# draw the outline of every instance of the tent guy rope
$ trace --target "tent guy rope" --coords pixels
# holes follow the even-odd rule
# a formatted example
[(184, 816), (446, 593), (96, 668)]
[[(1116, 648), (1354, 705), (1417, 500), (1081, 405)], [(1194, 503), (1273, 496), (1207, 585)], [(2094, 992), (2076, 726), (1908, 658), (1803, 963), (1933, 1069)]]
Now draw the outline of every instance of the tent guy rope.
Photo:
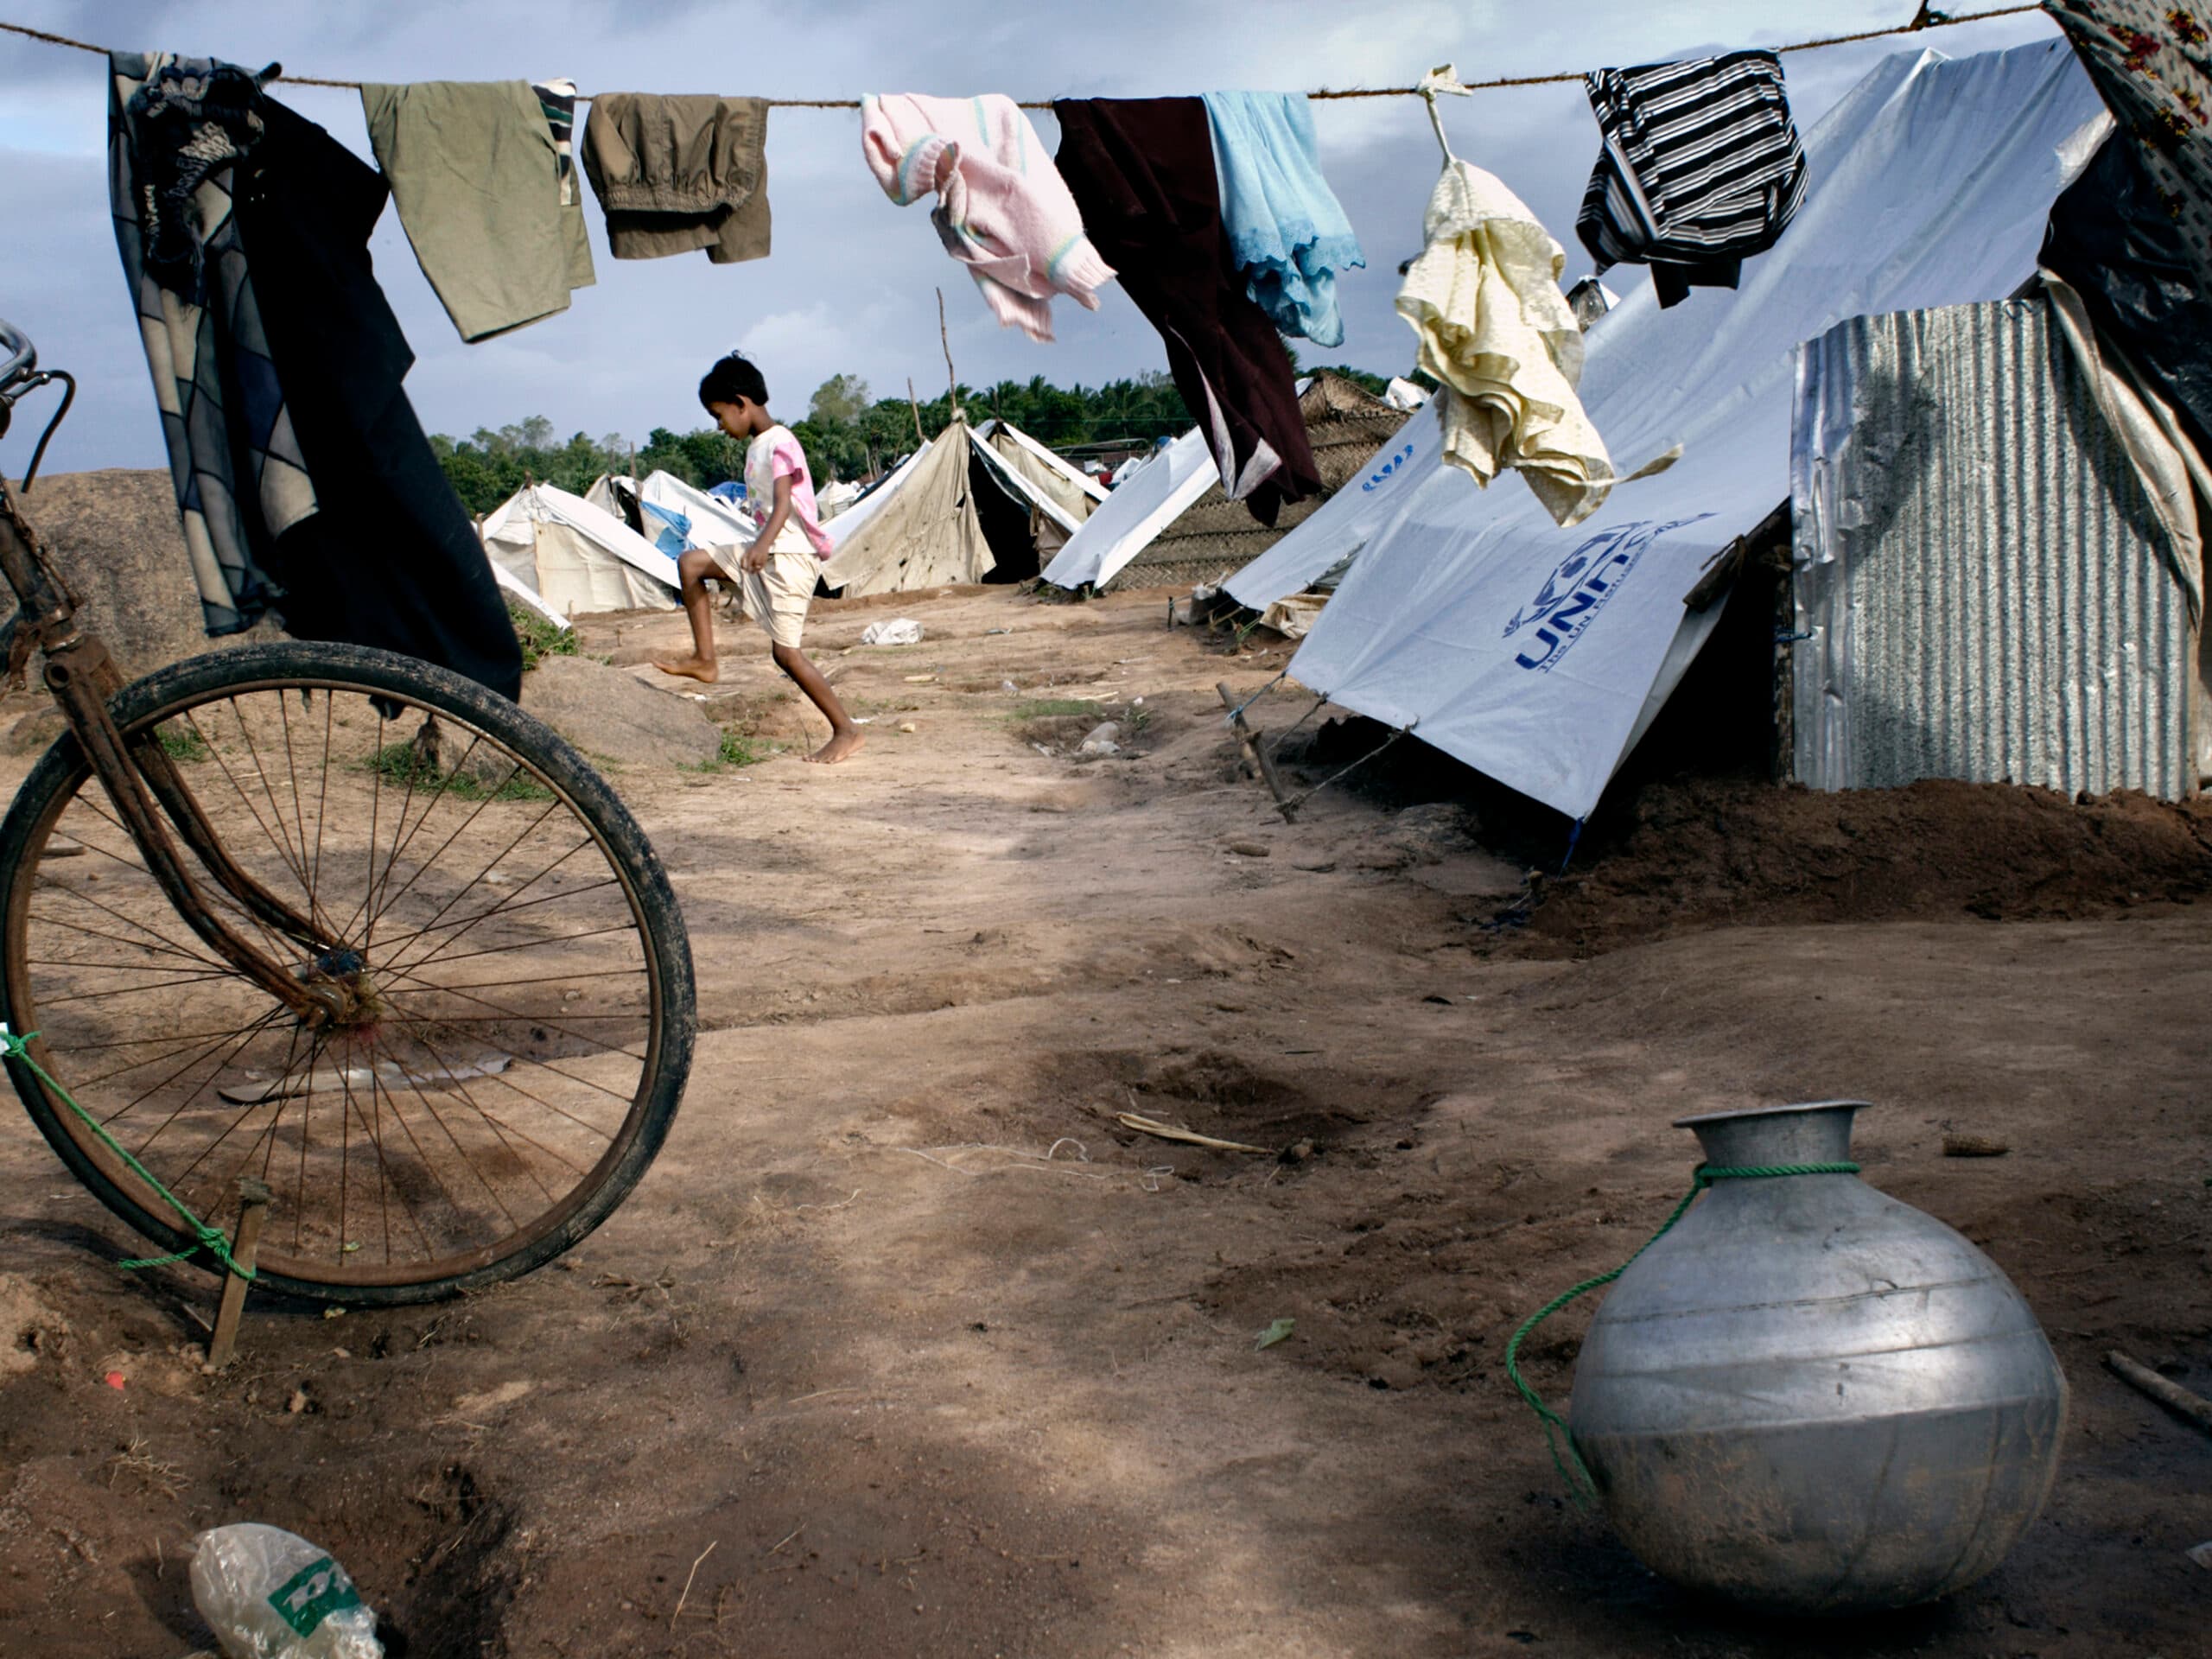
[[(1772, 48), (1780, 53), (1799, 52), (1870, 41), (1888, 35), (1965, 24), (2041, 11), (2040, 3), (2022, 3), (1955, 14), (1935, 10), (1923, 2), (1910, 21), (1901, 25), (1796, 42)], [(1581, 71), (1504, 78), (1465, 84), (1459, 90), (1475, 92), (1576, 82), (1583, 78)], [(1423, 96), (1422, 86), (1313, 89), (1304, 94), (1311, 99), (1333, 100)], [(0, 21), (0, 30), (42, 43), (108, 56), (109, 48), (16, 23)], [(843, 110), (858, 110), (859, 99), (765, 99), (770, 107)], [(359, 90), (361, 81), (280, 73), (276, 79), (291, 85)], [(1021, 100), (1022, 108), (1050, 110), (1052, 100)], [(579, 93), (579, 101), (588, 101), (591, 94)]]

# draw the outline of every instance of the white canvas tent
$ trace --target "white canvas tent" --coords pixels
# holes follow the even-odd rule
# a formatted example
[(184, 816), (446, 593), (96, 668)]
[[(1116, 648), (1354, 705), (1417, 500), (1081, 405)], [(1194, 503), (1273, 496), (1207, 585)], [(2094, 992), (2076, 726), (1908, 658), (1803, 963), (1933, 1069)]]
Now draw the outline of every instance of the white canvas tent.
[[(824, 526), (836, 550), (823, 569), (823, 582), (849, 596), (982, 582), (1012, 559), (1035, 557), (1034, 526), (1040, 521), (1071, 536), (1082, 522), (1025, 468), (1017, 471), (980, 433), (958, 417), (934, 439), (929, 440), (874, 487)], [(977, 498), (987, 488), (1004, 497), (1004, 512)], [(1014, 429), (992, 423), (1001, 435)], [(996, 519), (995, 530), (986, 524), (987, 513)]]
[(1218, 473), (1204, 434), (1196, 427), (1145, 460), (1114, 489), (1044, 570), (1043, 580), (1071, 590), (1086, 583), (1102, 587), (1218, 481)]
[(1016, 427), (994, 416), (975, 429), (975, 436), (989, 448), (1025, 493), (1071, 536), (1108, 496), (1108, 491), (1094, 479)]
[[(2052, 200), (2091, 151), (2104, 109), (2068, 44), (2056, 40), (1955, 60), (1929, 50), (1888, 57), (1842, 99), (1806, 141), (1810, 182), (1805, 207), (1774, 250), (1745, 263), (1740, 289), (1703, 289), (1663, 312), (1646, 283), (1590, 331), (1583, 400), (1624, 472), (1679, 442), (1685, 454), (1669, 472), (1620, 487), (1597, 515), (1569, 531), (1556, 527), (1518, 479), (1502, 477), (1485, 493), (1454, 469), (1433, 468), (1396, 492), (1397, 509), (1372, 535), (1289, 667), (1295, 678), (1348, 708), (1414, 734), (1571, 817), (1584, 817), (1703, 645), (1721, 608), (1691, 613), (1681, 602), (1713, 556), (1789, 498), (1793, 350), (1846, 317), (2005, 297), (2031, 275)], [(1248, 604), (1274, 584), (1243, 583)]]
[(566, 616), (638, 608), (674, 609), (679, 579), (675, 561), (613, 515), (570, 493), (546, 484), (531, 484), (517, 493), (483, 521), (479, 532), (495, 569), (531, 589), (555, 615)]
[(656, 469), (641, 480), (602, 474), (585, 495), (585, 500), (628, 524), (630, 518), (623, 496), (634, 499), (645, 537), (671, 557), (690, 548), (750, 545), (755, 534), (750, 519), (737, 504), (712, 495), (663, 470)]
[(1356, 482), (1339, 490), (1274, 546), (1230, 576), (1223, 588), (1241, 605), (1263, 612), (1280, 601), (1306, 589), (1335, 566), (1357, 555), (1375, 534), (1395, 517), (1408, 494), (1438, 468), (1442, 454), (1442, 428), (1433, 414), (1417, 413), (1371, 460)]

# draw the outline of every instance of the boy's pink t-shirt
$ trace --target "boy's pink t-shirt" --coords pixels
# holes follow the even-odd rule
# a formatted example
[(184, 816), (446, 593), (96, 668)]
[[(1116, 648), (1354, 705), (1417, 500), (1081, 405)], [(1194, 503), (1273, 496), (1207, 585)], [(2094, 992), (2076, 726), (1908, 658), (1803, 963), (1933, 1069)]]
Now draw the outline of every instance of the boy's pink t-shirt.
[(748, 446), (745, 466), (747, 505), (757, 529), (765, 525), (774, 507), (774, 480), (788, 475), (791, 480), (790, 521), (797, 525), (817, 558), (827, 560), (834, 552), (834, 544), (819, 522), (818, 509), (802, 445), (788, 428), (778, 423), (755, 436)]

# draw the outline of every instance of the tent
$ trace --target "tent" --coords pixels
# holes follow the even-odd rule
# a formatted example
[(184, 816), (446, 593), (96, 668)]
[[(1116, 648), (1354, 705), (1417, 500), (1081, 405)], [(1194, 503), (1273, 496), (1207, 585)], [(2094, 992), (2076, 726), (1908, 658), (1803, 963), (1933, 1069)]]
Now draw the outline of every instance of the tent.
[(620, 519), (582, 498), (550, 485), (532, 483), (516, 493), (481, 522), (479, 533), (497, 572), (529, 588), (553, 614), (565, 616), (639, 608), (674, 609), (680, 580), (674, 560)]
[(739, 503), (699, 489), (664, 470), (654, 470), (642, 480), (603, 474), (587, 493), (585, 500), (624, 521), (672, 558), (690, 548), (750, 545), (755, 533), (751, 520)]
[[(1058, 491), (1034, 480), (1028, 466), (1018, 470), (983, 435), (957, 415), (950, 424), (825, 526), (836, 550), (823, 570), (824, 583), (848, 596), (913, 589), (948, 583), (1020, 581), (1037, 574), (1040, 524), (1071, 537), (1082, 521), (1058, 500)], [(992, 437), (1014, 430), (994, 421)], [(1042, 450), (1024, 436), (1019, 442)]]
[(1331, 573), (1347, 564), (1395, 515), (1418, 483), (1436, 471), (1442, 455), (1442, 428), (1434, 412), (1417, 413), (1374, 454), (1369, 456), (1358, 477), (1338, 490), (1274, 545), (1230, 577), (1224, 589), (1241, 605), (1263, 612), (1293, 594), (1332, 584)]
[(976, 429), (976, 436), (991, 448), (1010, 474), (1025, 485), (1033, 499), (1048, 501), (1059, 511), (1053, 516), (1071, 534), (1107, 497), (1108, 492), (1098, 481), (1016, 427), (994, 416)]
[[(1308, 378), (1300, 387), (1300, 407), (1324, 484), (1323, 494), (1285, 506), (1275, 527), (1261, 526), (1241, 502), (1231, 501), (1215, 482), (1211, 489), (1186, 475), (1188, 434), (1119, 486), (1109, 505), (1133, 488), (1147, 488), (1148, 511), (1132, 510), (1073, 540), (1045, 573), (1046, 580), (1071, 588), (1090, 582), (1097, 589), (1167, 584), (1184, 586), (1240, 569), (1273, 547), (1364, 473), (1374, 452), (1408, 419), (1407, 414), (1333, 372), (1321, 371)], [(1156, 471), (1171, 455), (1172, 482)]]
[[(2063, 41), (1955, 60), (1922, 50), (1887, 57), (1836, 105), (1806, 141), (1811, 182), (1804, 208), (1775, 249), (1746, 263), (1739, 289), (1704, 289), (1662, 312), (1647, 283), (1592, 327), (1581, 393), (1624, 473), (1680, 442), (1685, 454), (1669, 472), (1620, 487), (1596, 515), (1570, 530), (1558, 528), (1520, 480), (1504, 476), (1484, 492), (1458, 471), (1436, 466), (1395, 492), (1397, 509), (1373, 533), (1289, 667), (1293, 677), (1344, 706), (1414, 735), (1573, 818), (1584, 817), (1706, 641), (1723, 607), (1692, 613), (1682, 603), (1711, 561), (1789, 498), (1794, 348), (1847, 317), (2004, 298), (2031, 276), (2052, 200), (2092, 151), (2106, 118), (2099, 99)], [(1247, 583), (1243, 603), (1268, 595)]]

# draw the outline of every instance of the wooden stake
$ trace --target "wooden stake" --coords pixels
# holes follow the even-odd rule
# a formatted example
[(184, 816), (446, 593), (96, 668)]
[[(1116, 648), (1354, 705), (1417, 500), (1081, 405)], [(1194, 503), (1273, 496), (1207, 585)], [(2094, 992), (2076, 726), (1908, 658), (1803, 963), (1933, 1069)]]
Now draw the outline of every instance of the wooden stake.
[(1236, 699), (1225, 682), (1217, 683), (1217, 690), (1225, 709), (1230, 711), (1232, 725), (1246, 761), (1266, 785), (1287, 822), (1294, 819), (1295, 808), (1287, 801), (1272, 761), (1260, 741), (1261, 734), (1246, 722)]
[(910, 401), (910, 408), (912, 413), (918, 443), (926, 442), (912, 381), (910, 376), (907, 380)]
[[(258, 1240), (273, 1196), (269, 1187), (255, 1178), (241, 1177), (238, 1184), (242, 1209), (231, 1249), (237, 1266), (250, 1272), (256, 1264)], [(207, 1365), (213, 1370), (222, 1370), (233, 1358), (249, 1280), (235, 1271), (226, 1274), (207, 1353)]]
[(957, 378), (950, 352), (944, 305), (941, 288), (937, 288), (936, 293), (940, 325), (940, 340), (948, 371), (949, 397), (951, 411), (956, 418), (964, 418), (957, 392)]
[(2106, 1365), (2124, 1381), (2202, 1429), (2212, 1432), (2212, 1403), (2175, 1383), (2120, 1351), (2109, 1351), (2105, 1357)]

